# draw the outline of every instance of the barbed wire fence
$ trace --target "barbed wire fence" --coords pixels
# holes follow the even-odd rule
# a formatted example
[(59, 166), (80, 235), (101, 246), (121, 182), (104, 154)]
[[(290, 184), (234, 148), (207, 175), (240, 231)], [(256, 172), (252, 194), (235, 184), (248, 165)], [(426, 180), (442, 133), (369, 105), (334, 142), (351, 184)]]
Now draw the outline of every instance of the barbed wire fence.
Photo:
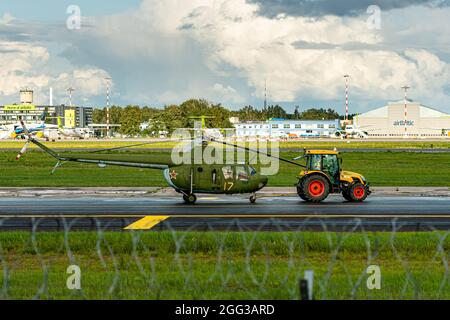
[[(1, 299), (301, 299), (299, 283), (308, 269), (314, 272), (313, 295), (315, 299), (450, 299), (450, 283), (449, 270), (450, 228), (422, 225), (419, 233), (398, 218), (385, 223), (384, 230), (372, 231), (366, 222), (360, 219), (347, 220), (346, 226), (338, 228), (325, 219), (305, 219), (293, 229), (289, 221), (272, 218), (254, 222), (251, 228), (245, 219), (231, 219), (218, 227), (214, 221), (188, 222), (165, 221), (150, 231), (123, 231), (115, 220), (98, 218), (88, 219), (61, 219), (31, 218), (28, 226), (17, 232), (17, 218), (0, 218), (0, 235)], [(77, 275), (67, 271), (69, 266), (80, 267), (80, 288), (69, 288), (68, 279)], [(379, 267), (379, 274), (367, 272), (370, 266)], [(119, 223), (125, 225), (137, 219), (125, 219)], [(80, 225), (84, 230), (89, 224), (89, 231), (80, 231)]]

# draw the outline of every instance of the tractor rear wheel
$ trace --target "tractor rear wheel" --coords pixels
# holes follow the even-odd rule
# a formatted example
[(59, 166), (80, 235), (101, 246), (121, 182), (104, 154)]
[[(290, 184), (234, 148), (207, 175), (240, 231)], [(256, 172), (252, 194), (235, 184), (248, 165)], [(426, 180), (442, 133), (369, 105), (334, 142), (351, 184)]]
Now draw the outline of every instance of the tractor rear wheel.
[(330, 189), (330, 185), (327, 179), (320, 175), (316, 174), (312, 174), (311, 176), (306, 177), (301, 185), (302, 189), (301, 195), (299, 194), (301, 198), (309, 202), (319, 202), (323, 200), (328, 196)]
[(368, 194), (366, 188), (363, 184), (359, 183), (355, 183), (349, 187), (348, 192), (349, 199), (348, 200), (352, 202), (361, 202), (365, 200), (367, 198)]

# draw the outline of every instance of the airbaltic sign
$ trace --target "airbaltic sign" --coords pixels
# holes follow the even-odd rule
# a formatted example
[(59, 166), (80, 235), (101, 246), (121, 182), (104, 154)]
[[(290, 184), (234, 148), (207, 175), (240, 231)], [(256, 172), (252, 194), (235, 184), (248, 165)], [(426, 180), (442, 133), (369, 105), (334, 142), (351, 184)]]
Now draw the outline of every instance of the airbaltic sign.
[(36, 106), (31, 104), (19, 104), (17, 105), (5, 105), (3, 109), (3, 110), (8, 111), (31, 111), (36, 109)]
[[(393, 125), (396, 126), (405, 126), (405, 121), (403, 120), (395, 120), (394, 122), (393, 120)], [(406, 122), (406, 126), (414, 126), (414, 121), (412, 120), (407, 120)]]

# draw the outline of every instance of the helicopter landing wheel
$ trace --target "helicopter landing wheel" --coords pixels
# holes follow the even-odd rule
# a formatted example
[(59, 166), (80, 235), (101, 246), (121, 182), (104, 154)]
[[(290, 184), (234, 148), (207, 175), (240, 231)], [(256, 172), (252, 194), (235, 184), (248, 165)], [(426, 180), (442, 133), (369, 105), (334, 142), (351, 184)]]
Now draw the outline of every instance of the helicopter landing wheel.
[(184, 203), (190, 204), (194, 204), (196, 202), (197, 198), (194, 194), (191, 194), (187, 195), (183, 195), (183, 200), (186, 202)]
[(256, 194), (252, 194), (249, 198), (250, 203), (255, 203), (257, 198), (256, 199)]

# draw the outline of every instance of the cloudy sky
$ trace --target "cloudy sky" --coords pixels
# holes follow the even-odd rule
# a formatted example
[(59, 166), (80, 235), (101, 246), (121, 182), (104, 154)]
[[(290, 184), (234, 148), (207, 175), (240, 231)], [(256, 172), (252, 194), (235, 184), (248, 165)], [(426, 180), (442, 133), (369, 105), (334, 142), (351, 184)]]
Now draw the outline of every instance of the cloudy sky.
[[(101, 107), (105, 104), (105, 77), (112, 77), (112, 103), (148, 105), (161, 107), (171, 103), (179, 103), (189, 98), (203, 98), (235, 108), (250, 104), (261, 108), (266, 81), (269, 103), (280, 103), (290, 111), (297, 105), (302, 109), (310, 107), (332, 107), (342, 113), (344, 109), (344, 74), (350, 74), (350, 112), (363, 112), (403, 97), (401, 86), (410, 85), (410, 98), (450, 113), (450, 0), (201, 0), (123, 0), (119, 1), (61, 0), (0, 0), (0, 105), (17, 102), (19, 89), (27, 87), (35, 90), (35, 103), (48, 103), (48, 87), (53, 87), (55, 103), (68, 103), (66, 89), (71, 86), (75, 88), (73, 103)], [(77, 10), (70, 5), (77, 5), (81, 13), (80, 27), (77, 29)]]

